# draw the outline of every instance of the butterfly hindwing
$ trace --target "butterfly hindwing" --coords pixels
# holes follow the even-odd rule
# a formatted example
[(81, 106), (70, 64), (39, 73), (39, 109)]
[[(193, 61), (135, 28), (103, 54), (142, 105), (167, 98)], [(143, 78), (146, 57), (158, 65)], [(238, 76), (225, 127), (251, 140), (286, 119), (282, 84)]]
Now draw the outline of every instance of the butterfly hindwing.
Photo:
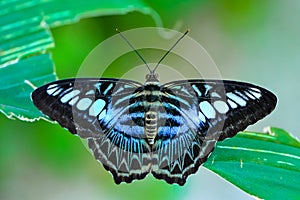
[(151, 164), (151, 159), (150, 150), (148, 145), (145, 140), (132, 137), (128, 137), (121, 132), (112, 128), (107, 134), (108, 137), (92, 138), (88, 138), (88, 144), (89, 148), (93, 151), (95, 157), (98, 161), (102, 163), (106, 170), (110, 171), (112, 173), (114, 180), (117, 184), (124, 182), (130, 183), (135, 179), (142, 179), (150, 172)]

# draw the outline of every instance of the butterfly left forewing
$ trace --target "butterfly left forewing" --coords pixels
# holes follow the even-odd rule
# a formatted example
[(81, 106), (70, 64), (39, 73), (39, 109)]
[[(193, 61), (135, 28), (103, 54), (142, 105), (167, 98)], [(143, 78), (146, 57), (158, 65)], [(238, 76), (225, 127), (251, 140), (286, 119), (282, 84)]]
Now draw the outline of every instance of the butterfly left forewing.
[(65, 80), (61, 80), (50, 83), (36, 89), (31, 95), (34, 105), (53, 120), (58, 122), (63, 127), (68, 129), (71, 133), (76, 134), (82, 137), (96, 137), (108, 128), (107, 125), (114, 117), (118, 113), (116, 110), (122, 107), (111, 106), (111, 100), (113, 96), (119, 96), (115, 98), (120, 98), (132, 93), (140, 84), (133, 81), (129, 81), (116, 79), (67, 79)]

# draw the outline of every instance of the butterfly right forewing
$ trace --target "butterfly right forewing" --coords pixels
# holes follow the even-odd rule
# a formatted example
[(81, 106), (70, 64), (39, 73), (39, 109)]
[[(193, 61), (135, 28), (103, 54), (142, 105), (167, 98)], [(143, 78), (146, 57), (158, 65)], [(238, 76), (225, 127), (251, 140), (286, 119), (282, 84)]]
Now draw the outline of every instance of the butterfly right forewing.
[(222, 80), (188, 80), (186, 81), (177, 81), (165, 84), (165, 87), (168, 87), (178, 98), (187, 99), (192, 94), (197, 100), (197, 113), (199, 121), (198, 124), (198, 131), (201, 136), (205, 136), (207, 138), (213, 138), (219, 140), (223, 140), (228, 137), (233, 137), (239, 131), (243, 130), (249, 125), (253, 124), (267, 115), (275, 108), (277, 101), (276, 95), (265, 89), (255, 85), (243, 82)]

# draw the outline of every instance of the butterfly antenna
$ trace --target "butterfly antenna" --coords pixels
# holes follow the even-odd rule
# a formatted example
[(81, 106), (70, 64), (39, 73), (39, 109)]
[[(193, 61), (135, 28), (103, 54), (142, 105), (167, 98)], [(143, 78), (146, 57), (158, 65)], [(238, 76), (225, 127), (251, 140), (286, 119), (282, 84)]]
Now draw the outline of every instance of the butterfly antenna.
[(164, 55), (158, 62), (155, 67), (153, 71), (153, 74), (157, 68), (162, 61), (172, 50), (179, 42), (179, 41), (185, 37), (190, 30), (188, 28), (185, 33), (174, 43), (171, 47)]
[(145, 60), (135, 48), (123, 34), (117, 29), (116, 30), (120, 35), (126, 42), (134, 51), (138, 56), (144, 63), (147, 67), (151, 74), (152, 72), (152, 71)]

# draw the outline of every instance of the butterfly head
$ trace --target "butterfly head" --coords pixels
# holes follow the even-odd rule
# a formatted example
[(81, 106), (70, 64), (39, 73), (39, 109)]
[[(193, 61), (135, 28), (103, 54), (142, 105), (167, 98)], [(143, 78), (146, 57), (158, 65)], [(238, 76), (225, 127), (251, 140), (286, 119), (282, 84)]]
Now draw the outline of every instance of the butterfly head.
[(159, 82), (158, 77), (158, 73), (154, 73), (154, 71), (152, 71), (148, 74), (147, 74), (145, 78), (146, 78), (146, 82)]

